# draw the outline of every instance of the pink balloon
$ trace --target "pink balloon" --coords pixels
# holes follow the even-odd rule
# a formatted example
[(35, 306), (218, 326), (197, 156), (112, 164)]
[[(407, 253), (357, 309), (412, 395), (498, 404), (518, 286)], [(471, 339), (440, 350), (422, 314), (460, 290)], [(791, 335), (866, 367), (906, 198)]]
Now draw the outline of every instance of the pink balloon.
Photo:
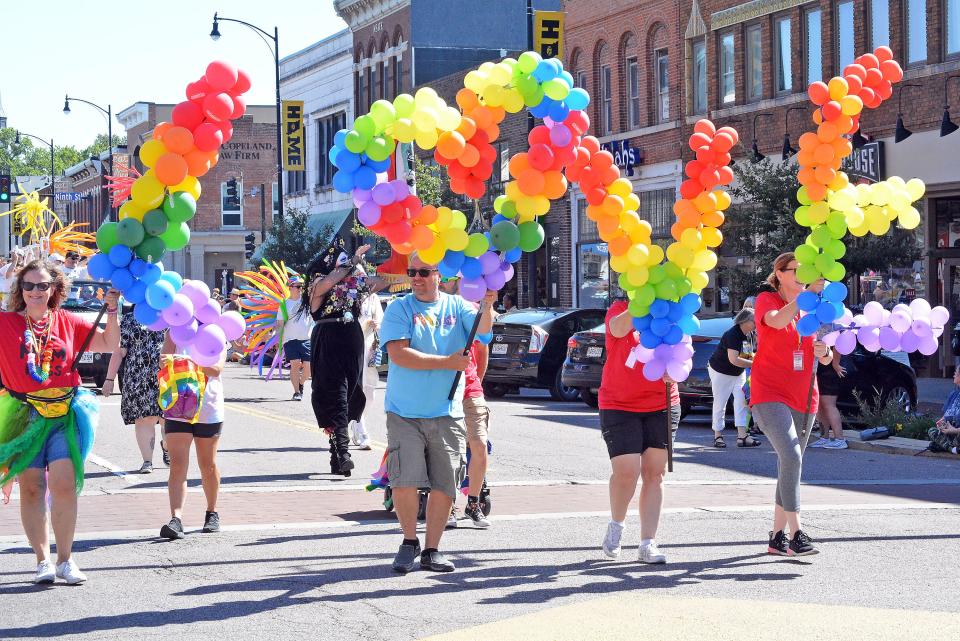
[(232, 138), (233, 132), (233, 125), (227, 120), (219, 123), (220, 128), (223, 135), (223, 144), (227, 143)]
[(231, 96), (233, 103), (233, 110), (230, 116), (230, 119), (234, 120), (242, 117), (245, 113), (245, 101), (241, 97), (237, 96)]
[(251, 86), (251, 82), (247, 73), (240, 69), (237, 69), (237, 81), (234, 86), (230, 89), (230, 93), (236, 95), (243, 94), (249, 90)]
[(239, 339), (244, 333), (246, 329), (246, 324), (242, 315), (236, 311), (227, 311), (222, 314), (217, 324), (223, 330), (227, 340), (231, 341)]
[(203, 110), (209, 120), (220, 122), (229, 120), (234, 110), (234, 104), (232, 99), (227, 93), (216, 93), (207, 95), (204, 99), (203, 104)]
[(233, 89), (237, 83), (239, 78), (239, 74), (237, 68), (227, 62), (221, 61), (212, 61), (207, 67), (204, 77), (208, 85), (216, 92), (224, 92)]
[(191, 344), (197, 334), (198, 326), (196, 319), (191, 319), (191, 321), (183, 325), (172, 327), (169, 332), (171, 338), (178, 347), (185, 347)]

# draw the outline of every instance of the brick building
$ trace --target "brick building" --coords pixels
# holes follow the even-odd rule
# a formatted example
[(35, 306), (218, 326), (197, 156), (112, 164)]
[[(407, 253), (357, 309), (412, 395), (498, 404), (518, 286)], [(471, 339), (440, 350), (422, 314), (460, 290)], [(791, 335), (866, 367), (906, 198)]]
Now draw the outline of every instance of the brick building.
[[(810, 82), (835, 76), (858, 55), (881, 45), (889, 45), (906, 71), (892, 98), (877, 109), (863, 112), (861, 132), (872, 142), (856, 153), (875, 179), (895, 175), (924, 179), (928, 193), (920, 205), (925, 220), (918, 236), (926, 251), (923, 263), (904, 276), (912, 294), (947, 304), (956, 316), (960, 311), (960, 180), (954, 160), (960, 152), (960, 133), (941, 138), (939, 127), (945, 104), (957, 104), (960, 82), (947, 80), (960, 74), (960, 3), (938, 0), (757, 0), (750, 2), (719, 0), (644, 1), (602, 0), (595, 2), (566, 1), (566, 62), (579, 83), (594, 95), (591, 116), (595, 133), (608, 145), (623, 152), (624, 165), (637, 161), (632, 178), (644, 204), (641, 212), (665, 238), (673, 219), (669, 206), (682, 178), (682, 162), (692, 157), (684, 145), (697, 119), (707, 116), (719, 126), (732, 125), (740, 132), (741, 143), (734, 151), (735, 160), (749, 159), (754, 141), (761, 154), (780, 159), (786, 137), (795, 148), (800, 134), (813, 129), (806, 89)], [(575, 195), (571, 202), (579, 248), (592, 244), (590, 222), (581, 216)], [(707, 309), (722, 311), (730, 306), (714, 281), (704, 295)], [(912, 135), (897, 144), (894, 136), (898, 110)]]
[[(66, 169), (64, 173), (65, 190), (61, 191), (58, 184), (57, 198), (66, 216), (63, 222), (86, 223), (86, 231), (95, 232), (103, 222), (111, 216), (110, 197), (106, 189), (107, 183), (106, 176), (113, 174), (109, 163), (110, 151), (104, 151), (96, 157), (92, 157)], [(129, 157), (125, 147), (114, 147), (114, 161), (118, 168), (129, 166)]]
[[(191, 241), (187, 247), (164, 258), (165, 265), (189, 278), (202, 280), (212, 287), (225, 288), (231, 286), (233, 272), (245, 269), (244, 236), (249, 233), (269, 229), (278, 208), (276, 176), (276, 117), (274, 105), (248, 105), (245, 116), (233, 122), (234, 130), (232, 139), (221, 147), (218, 164), (199, 179), (202, 190), (195, 218), (190, 221)], [(128, 148), (139, 171), (146, 171), (137, 158), (140, 146), (151, 137), (154, 127), (160, 122), (169, 121), (174, 105), (139, 102), (117, 113), (118, 120), (127, 130)], [(225, 196), (228, 179), (236, 179), (240, 196), (239, 207)], [(267, 197), (262, 200), (259, 194), (262, 186)]]

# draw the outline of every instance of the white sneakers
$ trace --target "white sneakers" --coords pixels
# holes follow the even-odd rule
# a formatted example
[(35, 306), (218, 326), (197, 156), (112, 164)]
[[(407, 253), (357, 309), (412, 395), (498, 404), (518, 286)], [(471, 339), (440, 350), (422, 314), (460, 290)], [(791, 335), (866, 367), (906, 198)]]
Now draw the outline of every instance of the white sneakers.
[(350, 421), (349, 428), (352, 435), (352, 442), (362, 450), (371, 450), (370, 439), (369, 437), (361, 420), (361, 421)]
[(807, 446), (810, 448), (835, 449), (848, 449), (848, 442), (844, 439), (829, 439), (821, 437), (816, 441)]
[(655, 541), (652, 541), (648, 544), (640, 546), (638, 552), (638, 559), (640, 563), (655, 564), (666, 564), (666, 555), (660, 551)]
[(87, 578), (73, 559), (71, 559), (55, 566), (48, 560), (42, 561), (38, 564), (34, 580), (35, 584), (53, 584), (56, 578), (61, 578), (69, 585), (76, 585), (85, 582)]
[(615, 559), (619, 558), (621, 551), (621, 539), (624, 527), (615, 521), (610, 521), (608, 525), (605, 537), (602, 546), (603, 552), (608, 558)]
[(818, 440), (808, 445), (808, 448), (824, 448), (829, 441), (827, 438), (821, 437)]

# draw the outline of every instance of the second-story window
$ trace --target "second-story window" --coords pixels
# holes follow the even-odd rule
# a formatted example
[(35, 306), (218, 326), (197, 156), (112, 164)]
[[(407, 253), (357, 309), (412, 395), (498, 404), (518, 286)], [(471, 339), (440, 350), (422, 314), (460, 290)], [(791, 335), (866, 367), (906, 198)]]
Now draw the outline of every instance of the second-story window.
[(611, 67), (608, 65), (603, 65), (600, 70), (601, 74), (601, 95), (602, 99), (601, 110), (601, 130), (604, 135), (612, 133), (613, 127), (612, 96), (612, 80)]
[(791, 35), (791, 20), (789, 16), (777, 18), (774, 22), (775, 34), (775, 55), (774, 59), (775, 65), (775, 85), (777, 93), (789, 93), (792, 89), (792, 58)]
[(663, 123), (670, 121), (669, 92), (669, 58), (667, 49), (660, 49), (655, 52), (656, 84), (657, 92), (656, 117), (658, 122)]
[(722, 104), (730, 104), (734, 103), (736, 98), (735, 85), (734, 52), (734, 33), (728, 33), (721, 36), (720, 41), (720, 66), (719, 70), (720, 90), (720, 99)]
[(945, 31), (944, 38), (946, 55), (951, 56), (960, 54), (960, 0), (945, 0)]
[(906, 39), (907, 64), (923, 63), (927, 58), (927, 37), (926, 0), (905, 0), (904, 4), (905, 8), (906, 27), (905, 31)]
[(692, 103), (693, 113), (698, 114), (706, 113), (707, 109), (706, 72), (706, 43), (702, 40), (693, 41), (692, 48), (692, 91), (693, 99)]
[(813, 9), (805, 12), (806, 59), (805, 63), (806, 83), (809, 84), (823, 79), (822, 56), (822, 34), (821, 9)]
[(750, 25), (745, 31), (746, 49), (746, 98), (749, 102), (761, 99), (763, 94), (762, 36), (761, 25)]
[(632, 129), (640, 126), (640, 73), (638, 60), (635, 56), (626, 59), (627, 82), (629, 113), (629, 127)]
[(889, 26), (890, 11), (889, 0), (870, 0), (870, 24), (871, 30), (870, 34), (871, 38), (870, 50), (872, 51), (881, 46), (889, 46), (890, 42), (890, 24)]
[(837, 25), (836, 29), (837, 33), (837, 56), (838, 65), (836, 71), (839, 75), (845, 67), (854, 62), (854, 4), (853, 0), (845, 0), (837, 4)]

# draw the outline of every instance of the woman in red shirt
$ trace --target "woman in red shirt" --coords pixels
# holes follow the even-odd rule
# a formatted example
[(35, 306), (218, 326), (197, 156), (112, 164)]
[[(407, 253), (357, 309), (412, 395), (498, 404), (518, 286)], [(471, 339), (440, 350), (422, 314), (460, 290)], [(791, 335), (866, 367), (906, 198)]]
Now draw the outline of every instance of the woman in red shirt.
[(670, 434), (667, 429), (668, 413), (665, 382), (672, 382), (666, 375), (662, 381), (650, 381), (645, 378), (640, 363), (634, 369), (625, 365), (631, 350), (639, 344), (639, 338), (625, 300), (619, 299), (613, 303), (606, 315), (606, 344), (607, 354), (598, 395), (602, 436), (606, 443), (612, 467), (609, 485), (611, 517), (602, 547), (607, 557), (618, 558), (621, 550), (621, 538), (630, 501), (636, 491), (638, 480), (642, 477), (639, 501), (641, 544), (638, 551), (639, 562), (648, 563), (666, 563), (666, 557), (658, 548), (655, 540), (663, 499), (662, 484), (667, 462), (667, 441), (676, 431), (680, 417), (680, 401), (676, 384), (671, 386), (669, 416)]
[[(82, 387), (80, 377), (73, 365), (86, 338), (95, 331), (88, 348), (93, 352), (111, 352), (118, 347), (120, 335), (117, 313), (118, 292), (111, 289), (105, 296), (108, 314), (105, 331), (78, 317), (59, 308), (69, 285), (59, 268), (36, 259), (28, 264), (17, 275), (7, 312), (0, 313), (0, 375), (4, 388), (0, 393), (0, 487), (17, 475), (20, 483), (20, 512), (25, 533), (37, 557), (38, 565), (34, 581), (38, 583), (53, 583), (58, 577), (73, 585), (87, 580), (71, 556), (77, 513), (77, 497), (83, 485), (84, 461), (91, 451), (97, 418), (97, 405), (92, 393)], [(57, 545), (57, 565), (50, 564), (45, 494), (48, 487), (52, 496), (51, 519)]]
[[(753, 365), (751, 381), (751, 408), (757, 424), (778, 454), (778, 480), (775, 498), (774, 526), (769, 538), (768, 553), (789, 556), (816, 554), (817, 550), (808, 536), (801, 529), (799, 517), (799, 489), (802, 459), (801, 443), (798, 431), (810, 431), (817, 410), (818, 392), (812, 371), (815, 357), (823, 364), (829, 364), (833, 358), (829, 347), (811, 336), (801, 337), (796, 326), (800, 316), (796, 300), (800, 293), (808, 289), (818, 293), (823, 289), (823, 280), (806, 287), (795, 278), (798, 265), (793, 253), (784, 253), (777, 257), (767, 283), (773, 291), (761, 293), (756, 299), (755, 314), (758, 337), (758, 347)], [(785, 533), (787, 529), (793, 534), (789, 541)]]

